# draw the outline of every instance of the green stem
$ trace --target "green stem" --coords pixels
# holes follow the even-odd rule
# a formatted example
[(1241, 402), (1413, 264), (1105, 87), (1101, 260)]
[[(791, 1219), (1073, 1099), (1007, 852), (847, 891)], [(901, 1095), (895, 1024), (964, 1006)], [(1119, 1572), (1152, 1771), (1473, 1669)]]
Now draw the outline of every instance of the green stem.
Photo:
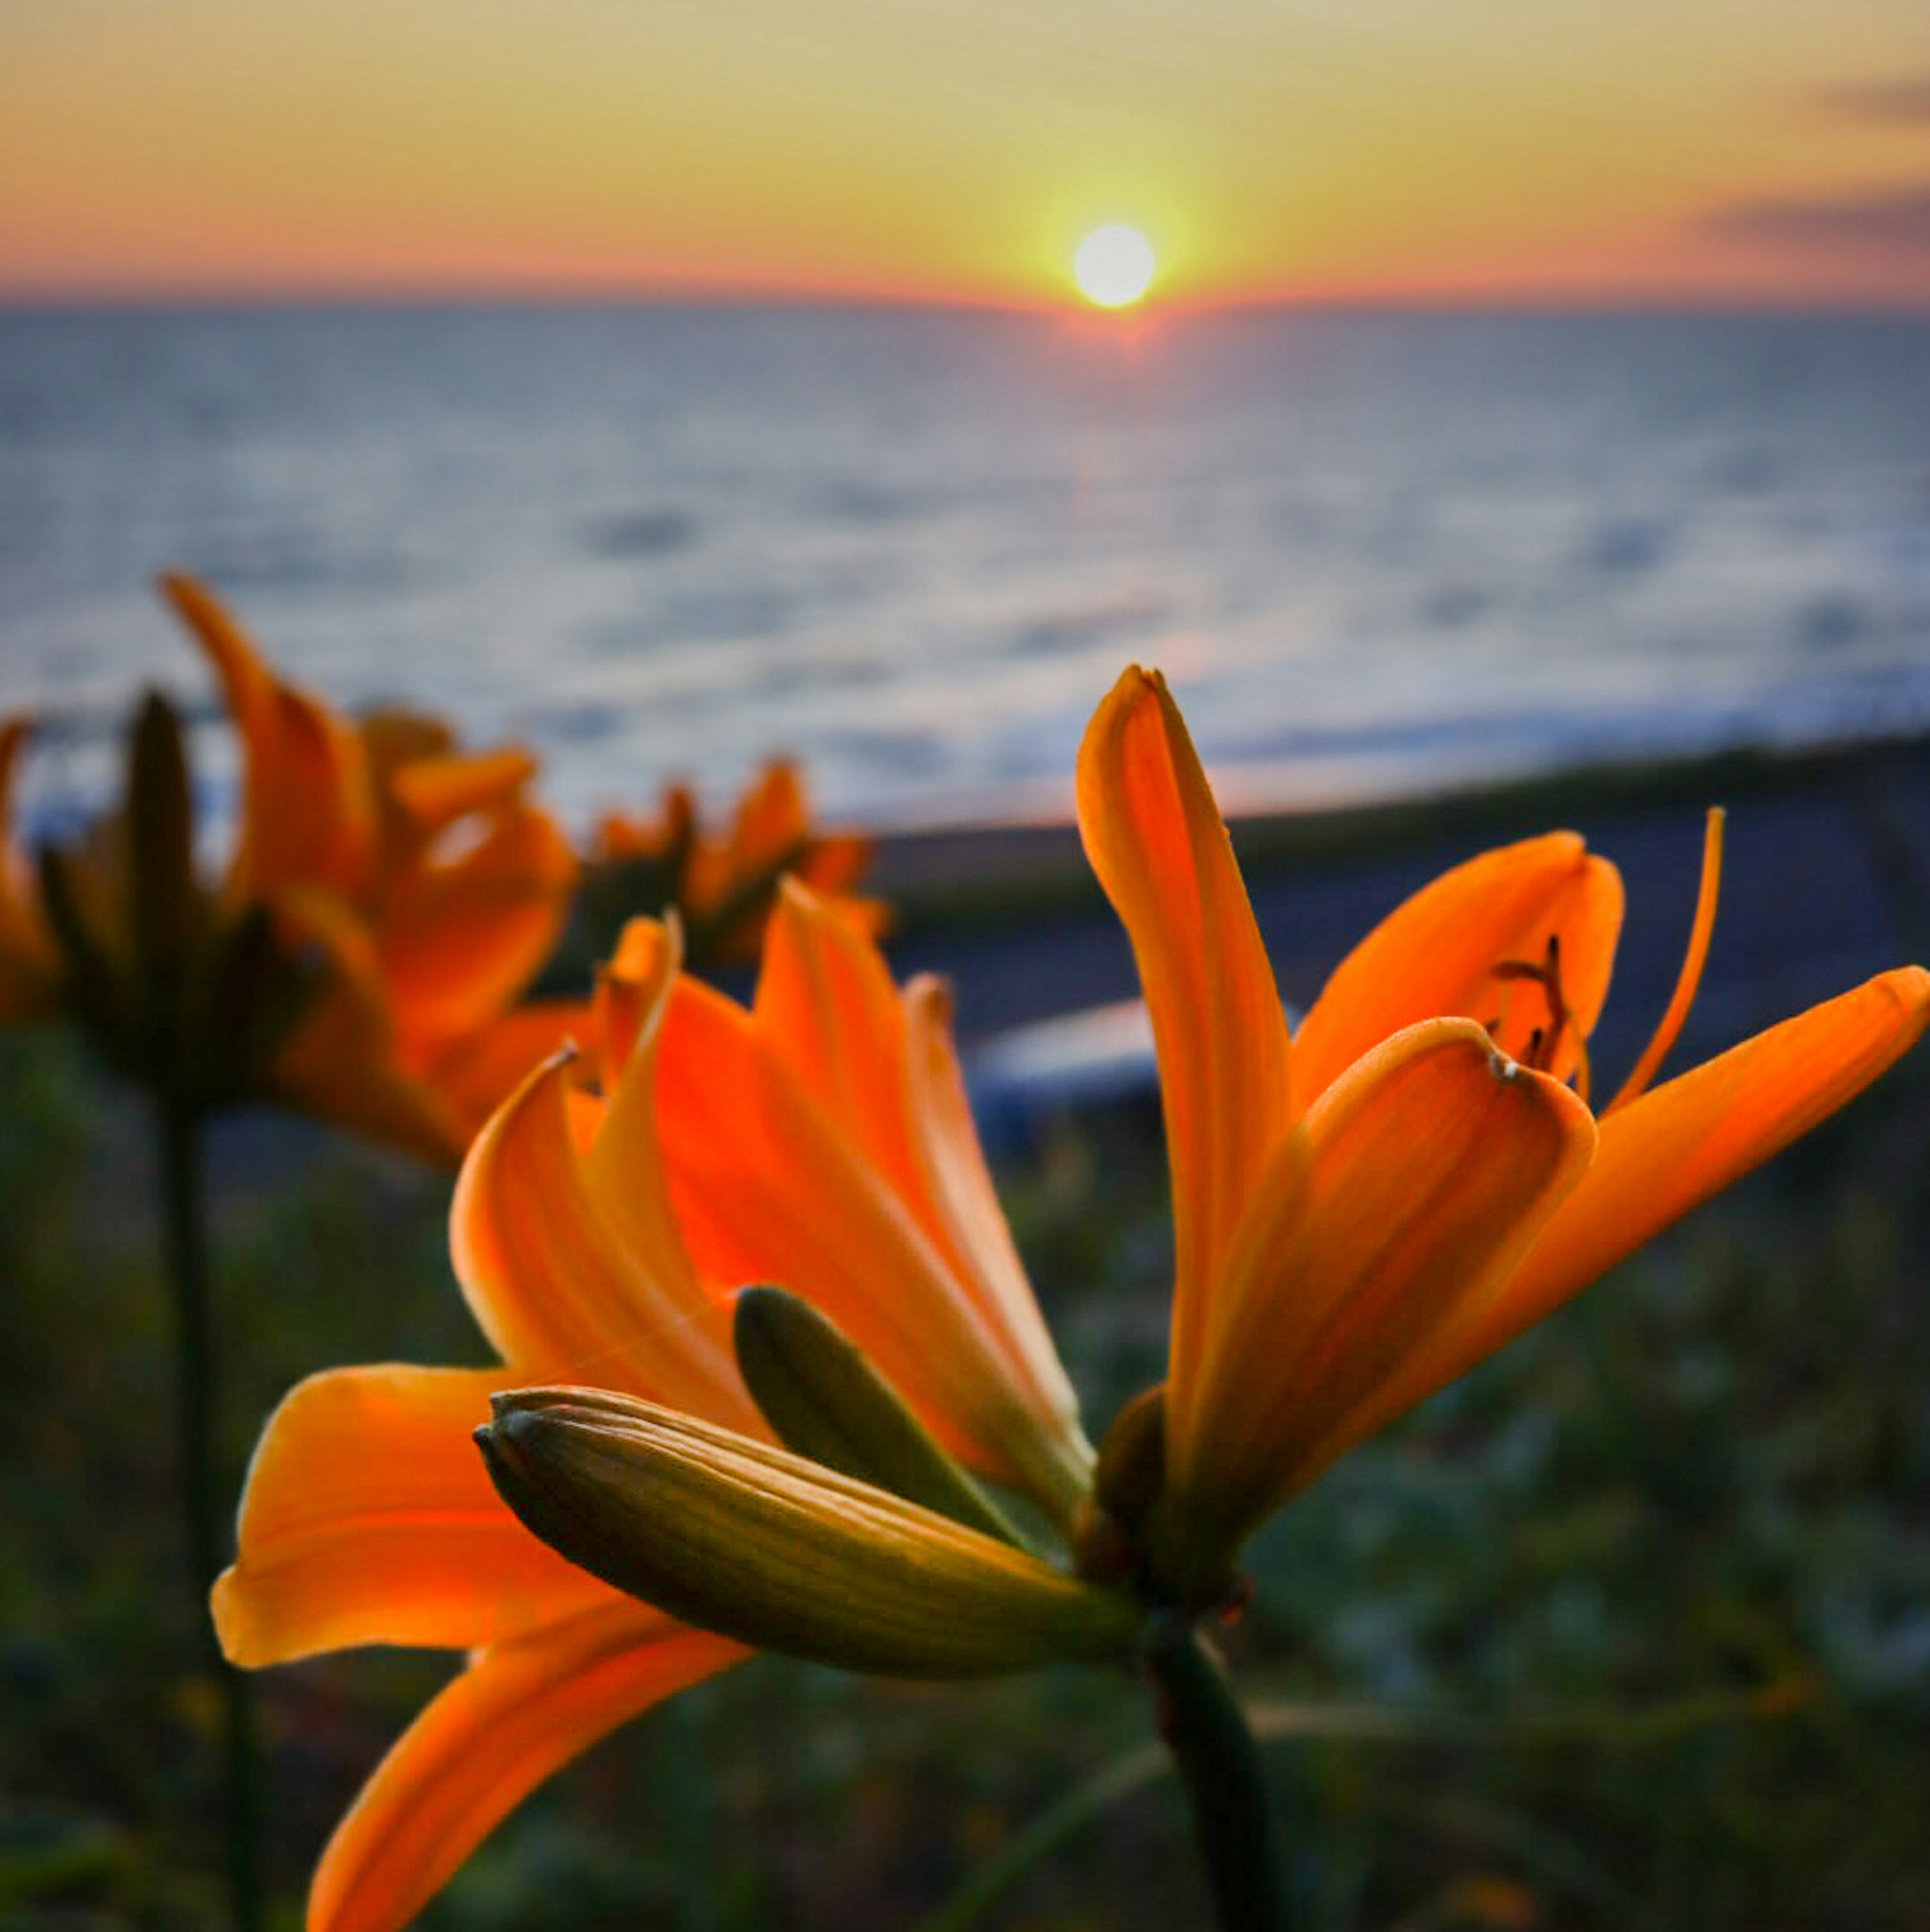
[(1228, 1932), (1287, 1932), (1290, 1916), (1259, 1752), (1222, 1664), (1195, 1632), (1190, 1630), (1151, 1651), (1146, 1667), (1154, 1686), (1160, 1733), (1173, 1758), (1187, 1798), (1220, 1924)]
[[(1716, 1689), (1652, 1704), (1609, 1707), (1547, 1707), (1510, 1718), (1436, 1708), (1404, 1708), (1367, 1704), (1262, 1702), (1247, 1706), (1246, 1719), (1259, 1744), (1322, 1739), (1390, 1745), (1439, 1744), (1472, 1749), (1509, 1749), (1562, 1742), (1613, 1750), (1643, 1749), (1699, 1732), (1738, 1724), (1775, 1720), (1805, 1706), (1814, 1691), (1808, 1679), (1791, 1676), (1738, 1690)], [(999, 1850), (977, 1866), (938, 1910), (920, 1922), (915, 1932), (965, 1932), (1018, 1886), (1037, 1865), (1118, 1803), (1171, 1774), (1173, 1762), (1163, 1746), (1152, 1743), (1124, 1754), (1049, 1806)]]
[(258, 1852), (260, 1796), (257, 1748), (248, 1680), (227, 1662), (217, 1642), (208, 1606), (208, 1591), (222, 1566), (221, 1502), (215, 1465), (215, 1382), (204, 1225), (201, 1118), (194, 1108), (163, 1101), (158, 1109), (168, 1272), (176, 1310), (177, 1436), (182, 1501), (188, 1551), (191, 1625), (222, 1699), (225, 1783), (225, 1851), (230, 1914), (235, 1932), (259, 1932), (263, 1922)]

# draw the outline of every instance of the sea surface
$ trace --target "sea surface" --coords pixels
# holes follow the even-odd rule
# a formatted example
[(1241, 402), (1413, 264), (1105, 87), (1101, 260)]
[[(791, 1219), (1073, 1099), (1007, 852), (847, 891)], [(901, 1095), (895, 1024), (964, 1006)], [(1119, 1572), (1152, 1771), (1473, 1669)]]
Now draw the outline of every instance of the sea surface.
[(27, 796), (46, 811), (104, 782), (107, 747), (140, 680), (161, 680), (206, 713), (206, 680), (149, 586), (164, 567), (204, 575), (288, 671), (350, 706), (404, 698), (450, 711), (476, 736), (527, 736), (545, 754), (548, 791), (569, 814), (647, 802), (674, 772), (721, 800), (769, 751), (800, 754), (827, 812), (884, 824), (1063, 812), (1082, 724), (1125, 662), (1163, 665), (1230, 802), (1352, 801), (1604, 757), (1890, 731), (1930, 721), (1930, 323), (1920, 318), (1514, 317), (1253, 311), (1126, 325), (946, 311), (630, 308), (0, 314), (0, 710), (37, 706), (49, 718)]

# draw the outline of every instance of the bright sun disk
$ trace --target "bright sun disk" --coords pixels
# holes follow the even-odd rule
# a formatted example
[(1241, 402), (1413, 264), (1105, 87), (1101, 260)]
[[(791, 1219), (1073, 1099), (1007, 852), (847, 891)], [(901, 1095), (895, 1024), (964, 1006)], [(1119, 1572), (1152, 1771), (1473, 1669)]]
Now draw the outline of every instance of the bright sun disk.
[(1108, 309), (1134, 304), (1144, 295), (1154, 275), (1154, 259), (1150, 244), (1137, 230), (1121, 224), (1109, 224), (1091, 231), (1079, 244), (1073, 258), (1073, 275), (1081, 292), (1091, 302)]

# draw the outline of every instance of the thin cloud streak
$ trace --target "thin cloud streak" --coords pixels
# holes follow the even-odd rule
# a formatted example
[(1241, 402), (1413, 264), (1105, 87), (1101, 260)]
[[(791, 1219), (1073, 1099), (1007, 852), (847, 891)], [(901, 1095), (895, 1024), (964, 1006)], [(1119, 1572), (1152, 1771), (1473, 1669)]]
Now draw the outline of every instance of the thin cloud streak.
[(1834, 118), (1879, 127), (1920, 126), (1930, 130), (1930, 75), (1887, 80), (1865, 80), (1832, 83), (1815, 88), (1811, 97), (1815, 104)]
[(1696, 225), (1701, 233), (1714, 238), (1823, 251), (1889, 251), (1930, 265), (1930, 179), (1884, 190), (1810, 198), (1766, 196), (1738, 200), (1707, 212)]

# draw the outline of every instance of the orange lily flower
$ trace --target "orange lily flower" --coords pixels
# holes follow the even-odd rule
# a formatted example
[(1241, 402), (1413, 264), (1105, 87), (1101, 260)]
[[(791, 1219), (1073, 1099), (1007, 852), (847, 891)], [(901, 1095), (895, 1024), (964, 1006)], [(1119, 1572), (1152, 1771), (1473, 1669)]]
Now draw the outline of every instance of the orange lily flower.
[(756, 961), (782, 878), (789, 875), (841, 905), (874, 937), (886, 929), (889, 915), (882, 902), (855, 897), (851, 890), (872, 860), (872, 841), (860, 834), (813, 832), (803, 777), (790, 760), (770, 760), (738, 800), (728, 829), (716, 835), (702, 831), (691, 789), (680, 783), (666, 788), (659, 813), (654, 820), (608, 813), (600, 820), (587, 865), (584, 893), (609, 926), (638, 910), (674, 907), (684, 925), (687, 956), (695, 965), (707, 968)]
[[(795, 1507), (833, 1526), (860, 1519), (848, 1556), (854, 1589), (881, 1535), (896, 1563), (983, 1605), (977, 1636), (951, 1637), (891, 1598), (884, 1652), (863, 1652), (869, 1666), (973, 1672), (1125, 1641), (1118, 1605), (1017, 1550), (777, 1450), (734, 1365), (729, 1281), (701, 1276), (677, 1231), (658, 1141), (659, 1094), (671, 1035), (690, 1022), (683, 1054), (727, 1040), (733, 1066), (713, 1075), (762, 1131), (798, 1135), (807, 1173), (838, 1192), (813, 1206), (787, 1192), (781, 1205), (809, 1214), (797, 1235), (800, 1262), (826, 1268), (878, 1243), (905, 1270), (887, 1283), (860, 1274), (833, 1288), (833, 1312), (881, 1356), (920, 1334), (939, 1336), (969, 1367), (934, 1360), (920, 1384), (932, 1425), (984, 1463), (1055, 1502), (1088, 1460), (1061, 1372), (1036, 1359), (1043, 1324), (950, 1273), (957, 1256), (875, 1177), (785, 1060), (788, 1024), (816, 1022), (794, 1003), (810, 988), (875, 994), (883, 964), (838, 913), (793, 886), (758, 1014), (745, 1016), (692, 981), (678, 980), (676, 929), (636, 921), (597, 983), (586, 1054), (557, 1058), (531, 1076), (474, 1142), (452, 1209), (452, 1250), (461, 1288), (502, 1366), (481, 1370), (378, 1366), (323, 1373), (297, 1387), (272, 1416), (255, 1454), (239, 1516), (238, 1560), (215, 1587), (212, 1607), (224, 1650), (239, 1664), (259, 1666), (348, 1645), (387, 1641), (468, 1650), (468, 1664), (396, 1744), (338, 1828), (318, 1868), (308, 1906), (310, 1932), (386, 1932), (410, 1919), (509, 1808), (557, 1766), (645, 1706), (747, 1654), (740, 1643), (689, 1628), (572, 1567), (527, 1531), (497, 1496), (469, 1437), (491, 1414), (490, 1392), (530, 1382), (590, 1380), (629, 1398), (628, 1425), (729, 1445), (725, 1457), (790, 1474)], [(949, 1043), (928, 1031), (921, 1042), (940, 1090), (929, 1103), (900, 1096), (897, 1145), (910, 1162), (917, 1134), (948, 1172), (919, 1197), (929, 1220), (983, 1180), (974, 1144), (956, 1144)], [(868, 1126), (882, 1132), (891, 1096), (879, 1084)], [(942, 1117), (916, 1128), (904, 1115), (928, 1103)], [(619, 1398), (582, 1390), (563, 1398), (607, 1406)], [(834, 1225), (841, 1213), (860, 1218), (848, 1240)]]
[[(1159, 1048), (1175, 1191), (1178, 1271), (1168, 1384), (1121, 1416), (1094, 1464), (974, 1138), (938, 984), (894, 988), (874, 943), (836, 908), (794, 884), (781, 893), (751, 1008), (673, 974), (674, 934), (638, 921), (598, 986), (592, 1052), (535, 1074), (477, 1139), (459, 1183), (452, 1229), (458, 1276), (503, 1366), (485, 1371), (350, 1370), (303, 1384), (269, 1423), (243, 1500), (239, 1556), (215, 1599), (228, 1654), (253, 1665), (373, 1640), (470, 1647), (471, 1664), (391, 1753), (326, 1853), (310, 1904), (311, 1932), (392, 1932), (523, 1792), (618, 1720), (756, 1644), (863, 1667), (932, 1674), (1121, 1655), (1136, 1616), (1209, 1608), (1226, 1592), (1240, 1539), (1340, 1450), (1469, 1364), (1865, 1085), (1919, 1036), (1930, 1012), (1930, 975), (1891, 973), (1595, 1120), (1577, 1090), (1621, 910), (1616, 875), (1564, 834), (1476, 860), (1409, 902), (1352, 956), (1291, 1040), (1228, 840), (1178, 714), (1157, 679), (1130, 671), (1099, 710), (1082, 752), (1078, 796), (1088, 850), (1134, 941)], [(1031, 1497), (1061, 1528), (1091, 1591), (905, 1498), (773, 1447), (729, 1309), (732, 1288), (773, 1280), (832, 1317), (946, 1450)], [(510, 1513), (461, 1438), (518, 1381), (554, 1384), (504, 1396), (481, 1438)]]
[[(162, 589), (215, 667), (242, 746), (243, 773), (234, 850), (218, 884), (205, 888), (195, 879), (185, 782), (176, 773), (165, 808), (137, 796), (100, 822), (81, 854), (52, 863), (73, 902), (64, 929), (17, 850), (0, 848), (0, 1018), (47, 1016), (83, 992), (84, 952), (136, 1003), (153, 961), (136, 962), (137, 899), (164, 874), (192, 911), (203, 979), (251, 922), (266, 916), (273, 940), (249, 956), (272, 980), (280, 1030), (263, 1064), (243, 1063), (223, 1046), (224, 1015), (211, 989), (192, 1058), (206, 1069), (233, 1060), (207, 1096), (216, 1102), (263, 1094), (422, 1152), (452, 1159), (522, 1073), (553, 1048), (581, 1016), (577, 1003), (510, 1010), (515, 997), (549, 956), (567, 910), (575, 865), (562, 830), (528, 796), (534, 760), (516, 747), (464, 754), (439, 720), (383, 713), (355, 724), (277, 676), (218, 602), (188, 578), (169, 578)], [(179, 766), (178, 732), (152, 703), (143, 718), (151, 750), (170, 734), (175, 748), (149, 759), (149, 772)], [(0, 824), (4, 824), (8, 778), (26, 726), (0, 727)], [(158, 813), (176, 847), (161, 851)]]
[(380, 712), (353, 723), (275, 676), (230, 615), (197, 583), (176, 576), (163, 587), (217, 670), (244, 746), (245, 771), (236, 850), (224, 889), (230, 898), (273, 902), (293, 934), (323, 949), (334, 968), (327, 994), (286, 1044), (280, 1066), (286, 1088), (308, 1109), (446, 1156), (459, 1155), (488, 1111), (581, 1021), (580, 1003), (550, 1002), (514, 1010), (512, 1002), (551, 955), (566, 917), (576, 870), (565, 833), (529, 795), (536, 760), (520, 746), (464, 753), (440, 718), (408, 712)]
[(1646, 1090), (1691, 1002), (1714, 913), (1721, 820), (1712, 820), (1702, 895), (1683, 977), (1650, 1050), (1598, 1119), (1587, 1107), (1586, 1042), (1605, 994), (1623, 907), (1619, 874), (1567, 832), (1523, 842), (1462, 865), (1406, 902), (1343, 961), (1292, 1038), (1231, 848), (1184, 724), (1160, 678), (1132, 668), (1099, 709), (1081, 748), (1077, 806), (1088, 854), (1130, 937), (1154, 1025), (1173, 1181), (1176, 1265), (1159, 1496), (1136, 1532), (1161, 1587), (1187, 1600), (1224, 1587), (1240, 1540), (1343, 1450), (1507, 1342), (1667, 1226), (1846, 1102), (1916, 1040), (1930, 1016), (1930, 976), (1915, 967), (1886, 973), (1649, 1091)]

